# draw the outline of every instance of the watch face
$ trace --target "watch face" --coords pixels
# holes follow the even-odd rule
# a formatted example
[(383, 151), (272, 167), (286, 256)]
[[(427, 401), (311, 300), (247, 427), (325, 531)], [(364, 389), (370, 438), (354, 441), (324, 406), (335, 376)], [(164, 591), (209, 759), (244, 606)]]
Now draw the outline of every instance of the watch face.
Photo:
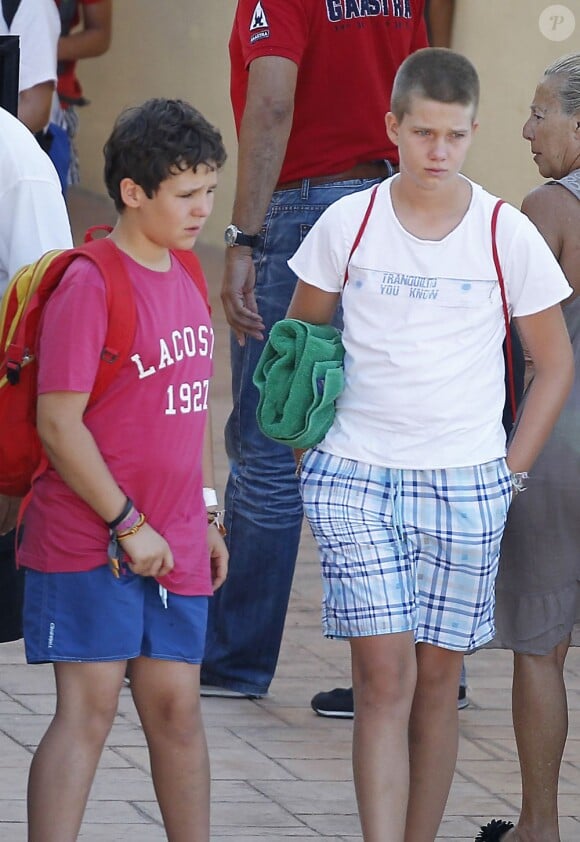
[(225, 230), (224, 234), (224, 238), (226, 245), (231, 246), (235, 246), (238, 230), (236, 226), (230, 223)]

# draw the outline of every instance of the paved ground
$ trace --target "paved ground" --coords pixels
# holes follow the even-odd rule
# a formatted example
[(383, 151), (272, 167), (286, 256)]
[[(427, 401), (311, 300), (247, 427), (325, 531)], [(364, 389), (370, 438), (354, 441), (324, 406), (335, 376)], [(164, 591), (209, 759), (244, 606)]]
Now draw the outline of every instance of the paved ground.
[[(212, 762), (213, 842), (282, 842), (287, 839), (360, 840), (350, 771), (351, 722), (318, 719), (309, 709), (309, 699), (316, 690), (350, 683), (346, 645), (322, 639), (319, 623), (320, 585), (315, 551), (311, 540), (305, 532), (297, 570), (280, 663), (269, 697), (260, 701), (203, 699), (203, 708)], [(439, 839), (472, 842), (480, 824), (492, 817), (516, 817), (519, 801), (519, 773), (509, 714), (511, 658), (505, 652), (476, 653), (468, 662), (470, 707), (460, 713), (461, 738), (459, 763)], [(160, 842), (165, 838), (152, 787), (145, 745), (128, 689), (123, 690), (117, 717), (96, 778), (80, 838), (89, 842)], [(25, 665), (21, 643), (0, 646), (0, 842), (22, 842), (26, 839), (25, 808), (26, 779), (31, 756), (50, 719), (54, 704), (51, 667)], [(571, 718), (570, 733), (561, 780), (562, 841), (580, 841), (580, 649), (570, 654), (568, 672)], [(216, 250), (199, 248), (211, 283), (218, 336), (217, 375), (215, 385), (215, 437), (219, 484), (222, 489), (227, 467), (221, 444), (221, 431), (228, 409), (227, 335), (218, 300), (220, 256)], [(71, 198), (71, 209), (77, 233), (86, 225), (112, 219), (108, 205), (80, 192)]]

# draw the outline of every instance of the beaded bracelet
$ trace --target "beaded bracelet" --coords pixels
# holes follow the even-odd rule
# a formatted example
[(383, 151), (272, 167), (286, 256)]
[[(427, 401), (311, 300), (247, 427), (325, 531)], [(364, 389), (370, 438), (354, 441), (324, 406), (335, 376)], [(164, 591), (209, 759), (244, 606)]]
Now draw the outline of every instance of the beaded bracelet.
[(117, 532), (116, 535), (117, 540), (119, 541), (131, 536), (137, 533), (146, 522), (146, 518), (144, 514), (140, 513), (137, 520), (134, 525), (130, 528), (122, 532)]
[(109, 524), (109, 529), (108, 560), (109, 566), (115, 578), (119, 578), (122, 571), (121, 560), (123, 556), (123, 552), (118, 542), (137, 533), (146, 521), (145, 515), (138, 513), (131, 501), (127, 497), (127, 502), (120, 516)]
[(118, 534), (123, 533), (135, 526), (139, 519), (140, 514), (136, 508), (132, 506), (131, 510), (125, 518), (112, 530)]

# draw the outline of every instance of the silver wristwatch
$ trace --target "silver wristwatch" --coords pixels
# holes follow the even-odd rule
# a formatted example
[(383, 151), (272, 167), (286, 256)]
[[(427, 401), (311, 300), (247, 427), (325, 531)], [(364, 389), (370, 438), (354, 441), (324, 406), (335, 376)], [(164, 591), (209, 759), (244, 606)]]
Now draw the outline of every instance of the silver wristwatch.
[(514, 496), (526, 490), (527, 486), (525, 484), (529, 477), (528, 472), (510, 472), (510, 479), (513, 491)]
[(243, 246), (254, 248), (259, 244), (260, 240), (259, 234), (251, 235), (245, 233), (235, 225), (233, 224), (228, 225), (224, 233), (224, 241), (228, 247)]

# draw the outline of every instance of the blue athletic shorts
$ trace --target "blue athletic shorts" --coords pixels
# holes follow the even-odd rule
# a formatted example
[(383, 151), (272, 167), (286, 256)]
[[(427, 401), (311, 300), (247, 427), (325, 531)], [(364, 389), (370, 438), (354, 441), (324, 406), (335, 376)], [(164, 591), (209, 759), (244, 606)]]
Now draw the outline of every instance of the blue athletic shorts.
[(323, 585), (323, 629), (326, 636), (344, 638), (414, 631), (415, 640), (466, 653), (490, 641), (494, 633), (494, 589), (501, 539), (512, 493), (509, 472), (504, 458), (481, 465), (437, 470), (397, 470), (372, 466), (313, 449), (306, 454), (301, 471), (301, 489), (305, 512), (320, 550)]
[(131, 659), (142, 656), (158, 659), (199, 664), (203, 657), (207, 622), (208, 596), (186, 596), (160, 592), (159, 584), (152, 578), (139, 576), (127, 569), (116, 579), (107, 565), (86, 572), (60, 573), (43, 573), (28, 569), (25, 574), (24, 633), (27, 662), (34, 663), (63, 661), (94, 662)]

